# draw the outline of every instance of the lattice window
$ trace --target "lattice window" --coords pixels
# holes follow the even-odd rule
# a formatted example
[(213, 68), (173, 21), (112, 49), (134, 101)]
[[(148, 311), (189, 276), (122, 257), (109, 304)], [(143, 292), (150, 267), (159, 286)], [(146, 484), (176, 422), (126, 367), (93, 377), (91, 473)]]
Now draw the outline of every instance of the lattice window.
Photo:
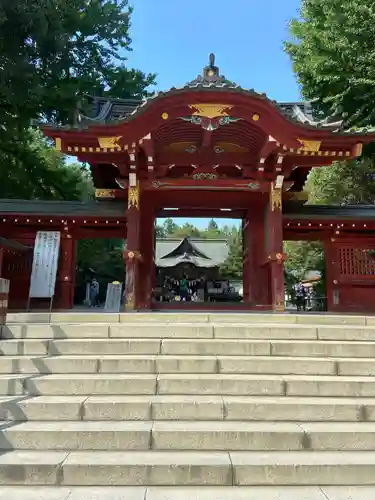
[(357, 248), (344, 247), (338, 249), (339, 262), (341, 275), (354, 276), (364, 276), (375, 275), (375, 254), (374, 250)]

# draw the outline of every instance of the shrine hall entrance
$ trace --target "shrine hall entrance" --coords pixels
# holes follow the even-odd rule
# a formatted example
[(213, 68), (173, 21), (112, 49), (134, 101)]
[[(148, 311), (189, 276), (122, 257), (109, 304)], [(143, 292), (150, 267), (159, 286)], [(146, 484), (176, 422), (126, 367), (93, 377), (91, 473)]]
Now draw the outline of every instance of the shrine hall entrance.
[(231, 218), (231, 209), (219, 209), (212, 218), (178, 216), (179, 209), (170, 209), (165, 209), (171, 216), (156, 219), (154, 252), (155, 258), (155, 282), (152, 309), (241, 309), (245, 307), (243, 299), (243, 252), (242, 217)]

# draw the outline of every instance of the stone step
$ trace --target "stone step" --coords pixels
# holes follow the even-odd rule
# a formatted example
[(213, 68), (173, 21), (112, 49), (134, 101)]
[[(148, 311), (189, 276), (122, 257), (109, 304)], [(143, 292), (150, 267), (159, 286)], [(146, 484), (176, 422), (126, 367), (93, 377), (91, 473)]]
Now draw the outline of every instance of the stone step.
[(29, 375), (0, 375), (0, 396), (28, 394), (32, 396), (41, 395), (130, 395), (164, 394), (179, 395), (217, 395), (278, 396), (373, 397), (375, 393), (375, 377), (364, 377), (305, 375), (279, 375), (217, 374), (141, 374), (131, 373), (129, 374), (75, 374)]
[(233, 486), (253, 486), (341, 485), (373, 485), (375, 473), (375, 453), (355, 451), (343, 452), (313, 452), (309, 451), (287, 452), (200, 452), (151, 451), (105, 452), (95, 451), (59, 452), (11, 451), (0, 456), (0, 483), (10, 485), (108, 486)]
[(190, 339), (200, 338), (235, 339), (294, 340), (323, 340), (366, 341), (375, 340), (375, 326), (347, 325), (322, 325), (318, 326), (295, 324), (267, 324), (257, 323), (253, 324), (235, 323), (231, 324), (227, 323), (159, 323), (153, 324), (149, 322), (143, 323), (142, 322), (111, 324), (105, 323), (69, 324), (12, 324), (2, 327), (1, 339), (97, 339), (120, 338), (181, 338)]
[(160, 354), (178, 356), (262, 356), (315, 357), (322, 358), (326, 357), (335, 358), (375, 358), (375, 342), (343, 341), (274, 340), (246, 339), (150, 339), (144, 338), (124, 339), (62, 339), (58, 340), (16, 339), (4, 340), (0, 342), (0, 355), (13, 356), (79, 355), (84, 356), (129, 355), (155, 355)]
[(220, 451), (294, 451), (303, 450), (326, 451), (375, 451), (375, 427), (373, 422), (338, 423), (314, 422), (305, 423), (279, 422), (221, 422), (203, 421), (199, 422), (185, 421), (107, 421), (45, 422), (1, 423), (0, 436), (0, 450), (48, 450), (65, 451), (88, 450), (117, 451), (125, 450)]
[(373, 500), (375, 496), (375, 486), (353, 486), (349, 487), (331, 486), (320, 487), (316, 486), (279, 486), (275, 487), (269, 486), (257, 486), (239, 487), (233, 486), (177, 487), (172, 486), (168, 487), (153, 486), (149, 487), (55, 487), (28, 487), (6, 486), (0, 488), (0, 500), (128, 500), (257, 500), (261, 499), (266, 500)]
[(186, 396), (164, 395), (126, 396), (115, 395), (111, 396), (17, 396), (0, 398), (0, 419), (7, 420), (27, 421), (76, 420), (101, 421), (112, 420), (116, 421), (129, 420), (193, 420), (269, 421), (332, 421), (336, 422), (375, 421), (375, 398), (343, 398), (242, 396), (204, 396), (196, 395)]
[(373, 397), (375, 393), (375, 379), (371, 377), (346, 377), (289, 375), (279, 376), (266, 375), (210, 374), (164, 374), (158, 376), (157, 390), (159, 394), (206, 394), (229, 395), (282, 395), (293, 396), (362, 397)]
[(107, 356), (88, 356), (76, 355), (66, 356), (0, 356), (0, 373), (23, 373), (27, 374), (40, 373), (44, 374), (53, 373), (57, 374), (62, 373), (222, 373), (299, 374), (316, 374), (325, 375), (346, 374), (371, 375), (375, 373), (375, 360), (345, 360), (335, 361), (331, 359), (312, 358), (288, 358), (287, 363), (283, 357), (210, 356), (168, 356), (164, 355), (152, 356), (141, 355)]
[(238, 312), (232, 313), (191, 313), (187, 312), (179, 313), (172, 312), (168, 313), (160, 313), (156, 312), (131, 314), (127, 313), (104, 313), (100, 311), (84, 312), (44, 313), (7, 313), (7, 324), (64, 324), (107, 323), (111, 324), (122, 323), (146, 322), (157, 323), (226, 323), (233, 324), (237, 323), (254, 324), (260, 323), (287, 324), (330, 325), (346, 325), (375, 326), (375, 316), (319, 314), (298, 314), (242, 313)]
[(0, 356), (0, 374), (76, 374), (101, 373), (105, 374), (114, 373), (208, 373), (236, 374), (323, 375), (348, 375), (371, 376), (375, 375), (375, 359), (353, 358), (338, 358), (334, 359), (301, 357), (264, 356), (203, 356), (183, 355), (179, 356), (163, 355), (126, 355), (118, 356), (112, 355), (98, 356), (89, 355), (29, 356)]

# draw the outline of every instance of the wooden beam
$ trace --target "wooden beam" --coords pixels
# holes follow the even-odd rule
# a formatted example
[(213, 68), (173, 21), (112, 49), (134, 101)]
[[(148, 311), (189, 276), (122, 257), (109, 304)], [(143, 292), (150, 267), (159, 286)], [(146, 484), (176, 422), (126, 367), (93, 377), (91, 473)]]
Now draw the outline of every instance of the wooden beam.
[(186, 218), (218, 218), (241, 219), (245, 213), (245, 209), (241, 210), (236, 209), (227, 211), (223, 211), (219, 209), (207, 209), (203, 208), (199, 209), (192, 209), (184, 208), (177, 210), (168, 210), (168, 208), (161, 208), (157, 213), (157, 217), (162, 218), (177, 218), (181, 217)]
[(175, 153), (161, 152), (158, 156), (158, 164), (164, 164), (187, 165), (193, 164), (200, 165), (214, 165), (218, 164), (227, 165), (239, 165), (250, 162), (251, 156), (249, 153), (216, 153), (212, 150), (208, 151), (192, 153), (183, 152), (181, 153)]

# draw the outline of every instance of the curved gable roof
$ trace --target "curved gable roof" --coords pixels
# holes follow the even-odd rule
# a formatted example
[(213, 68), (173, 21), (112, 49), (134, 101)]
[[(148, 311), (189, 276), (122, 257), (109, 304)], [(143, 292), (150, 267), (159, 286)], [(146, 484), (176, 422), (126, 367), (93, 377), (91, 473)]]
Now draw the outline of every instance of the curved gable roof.
[(174, 249), (165, 255), (160, 257), (160, 259), (163, 259), (175, 257), (185, 254), (190, 254), (194, 256), (209, 260), (211, 259), (198, 249), (194, 243), (188, 238), (184, 238)]
[[(184, 239), (156, 238), (155, 261), (157, 267), (173, 267), (183, 262), (191, 263), (199, 267), (215, 267), (220, 265), (227, 259), (229, 252), (229, 247), (226, 239), (216, 239), (188, 238)], [(194, 253), (180, 252), (183, 248), (182, 243), (187, 240)]]

